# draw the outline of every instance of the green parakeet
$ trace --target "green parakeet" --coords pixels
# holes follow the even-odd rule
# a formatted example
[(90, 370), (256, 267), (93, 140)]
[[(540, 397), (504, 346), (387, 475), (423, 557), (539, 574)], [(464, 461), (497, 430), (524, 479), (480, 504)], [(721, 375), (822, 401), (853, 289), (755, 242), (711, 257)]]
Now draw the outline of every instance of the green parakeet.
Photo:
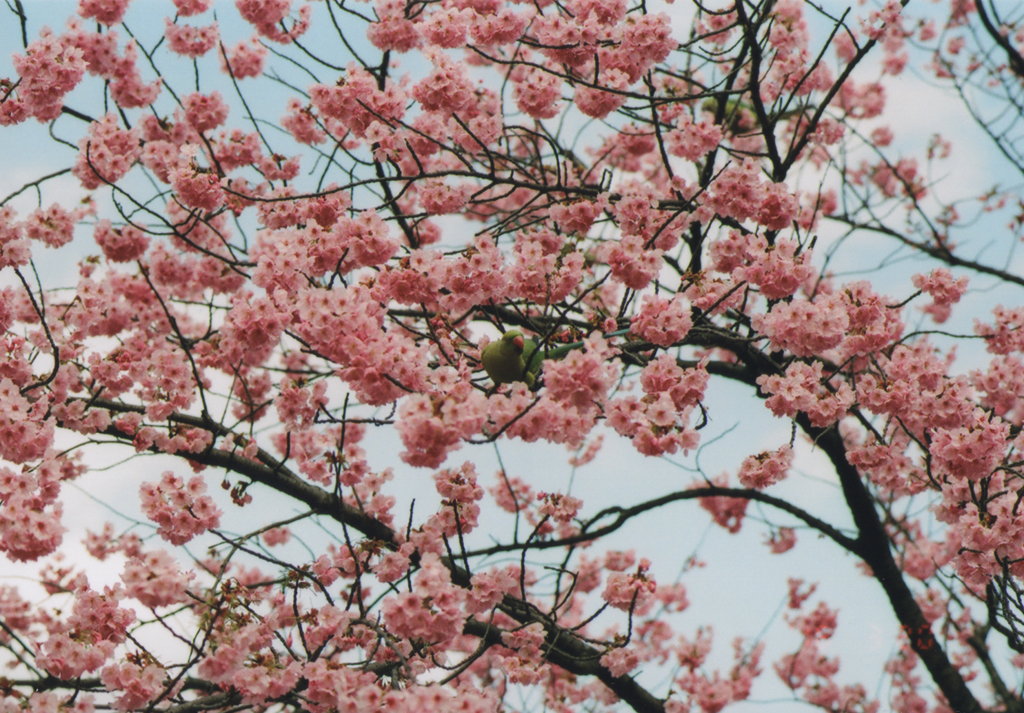
[(537, 345), (531, 340), (526, 340), (520, 330), (510, 330), (499, 339), (487, 345), (481, 352), (481, 364), (495, 386), (520, 381), (532, 386), (535, 380), (534, 374), (527, 370), (527, 358), (530, 359), (532, 368)]
[[(532, 388), (541, 372), (545, 360), (560, 360), (572, 351), (584, 347), (584, 342), (580, 341), (551, 348), (547, 347), (540, 349), (540, 343), (534, 338), (527, 338), (518, 330), (510, 330), (499, 339), (487, 345), (481, 352), (481, 361), (484, 369), (495, 385), (520, 381)], [(608, 338), (629, 334), (629, 328), (603, 335)]]

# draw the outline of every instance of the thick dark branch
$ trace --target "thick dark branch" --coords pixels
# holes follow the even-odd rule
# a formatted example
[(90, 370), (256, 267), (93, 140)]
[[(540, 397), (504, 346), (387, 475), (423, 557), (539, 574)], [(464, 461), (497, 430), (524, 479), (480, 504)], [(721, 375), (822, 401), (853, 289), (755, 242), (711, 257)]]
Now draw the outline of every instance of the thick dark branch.
[(950, 661), (946, 653), (932, 634), (931, 627), (907, 584), (890, 548), (890, 540), (875, 506), (874, 499), (856, 469), (847, 459), (842, 437), (835, 428), (825, 429), (812, 426), (806, 415), (800, 413), (796, 419), (800, 427), (829, 458), (835, 468), (847, 503), (859, 532), (857, 540), (864, 562), (871, 567), (874, 576), (884, 590), (892, 608), (913, 649), (923, 662), (952, 709), (960, 713), (982, 713), (982, 708), (969, 689), (959, 671)]
[(993, 41), (1007, 53), (1009, 67), (1019, 78), (1024, 79), (1024, 58), (1010, 42), (1007, 35), (1000, 29), (1005, 27), (996, 15), (996, 24), (988, 15), (984, 0), (979, 0), (975, 5), (980, 20), (986, 32)]
[[(223, 468), (265, 485), (276, 491), (290, 496), (309, 507), (312, 511), (323, 514), (372, 538), (391, 546), (396, 546), (395, 533), (384, 524), (345, 502), (333, 494), (315, 486), (302, 479), (264, 450), (257, 451), (257, 460), (246, 458), (237, 450), (225, 450), (215, 447), (211, 447), (199, 453), (178, 453), (181, 457), (212, 467)], [(234, 434), (220, 424), (199, 417), (182, 414), (173, 414), (168, 418), (170, 422), (206, 430), (220, 439), (234, 438)], [(140, 406), (128, 405), (101, 399), (90, 401), (92, 407), (118, 412), (144, 413), (145, 409)], [(104, 433), (121, 441), (130, 443), (134, 438), (112, 426)], [(149, 449), (157, 454), (163, 452), (154, 446)]]
[[(334, 495), (304, 481), (265, 451), (258, 451), (256, 460), (252, 460), (235, 451), (210, 447), (199, 453), (180, 453), (182, 457), (210, 466), (224, 468), (290, 496), (303, 503), (311, 509), (388, 546), (395, 547), (398, 539), (392, 529), (344, 502)], [(551, 662), (574, 674), (596, 676), (618, 696), (638, 713), (663, 713), (663, 702), (627, 676), (614, 677), (598, 661), (603, 652), (583, 642), (570, 631), (556, 624), (527, 602), (506, 596), (500, 608), (522, 624), (540, 622), (545, 625), (550, 645), (548, 657)], [(196, 416), (173, 414), (168, 420), (174, 423), (207, 430), (218, 438), (231, 439), (234, 435), (221, 425)], [(107, 400), (96, 399), (89, 402), (91, 407), (105, 409), (115, 412), (145, 412), (144, 407), (122, 404)], [(470, 587), (470, 573), (447, 558), (443, 558), (454, 584), (463, 587)], [(479, 636), (501, 635), (494, 628), (469, 620), (466, 632)], [(204, 702), (214, 700), (205, 698), (195, 702), (172, 708), (180, 713), (190, 713), (208, 708)], [(104, 433), (129, 444), (134, 438), (113, 426)], [(162, 452), (154, 446), (151, 451)]]
[[(594, 676), (637, 713), (664, 713), (664, 702), (653, 695), (629, 676), (613, 676), (599, 661), (603, 652), (583, 642), (560, 627), (553, 627), (550, 621), (524, 607), (523, 602), (506, 597), (506, 603), (511, 603), (512, 607), (502, 606), (508, 614), (524, 624), (539, 622), (545, 626), (547, 646), (544, 652), (548, 661), (574, 674)], [(500, 631), (494, 627), (471, 619), (465, 625), (464, 632), (483, 638), (487, 637), (496, 644), (501, 644)]]

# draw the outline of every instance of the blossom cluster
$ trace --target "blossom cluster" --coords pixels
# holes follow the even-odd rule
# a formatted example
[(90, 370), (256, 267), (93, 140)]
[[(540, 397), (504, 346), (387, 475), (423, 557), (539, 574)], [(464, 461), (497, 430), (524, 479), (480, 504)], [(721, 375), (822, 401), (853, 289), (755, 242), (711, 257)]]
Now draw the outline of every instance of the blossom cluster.
[(178, 545), (184, 544), (208, 529), (218, 526), (221, 513), (209, 496), (205, 495), (206, 485), (202, 476), (193, 476), (187, 483), (169, 471), (163, 474), (159, 483), (144, 483), (139, 491), (142, 507), (148, 518), (158, 526), (158, 533), (171, 544)]
[[(138, 518), (125, 533), (109, 525), (84, 540), (90, 557), (118, 560), (120, 583), (99, 593), (71, 563), (48, 562), (39, 576), (47, 593), (70, 603), (31, 605), (11, 587), (0, 587), (0, 648), (15, 652), (2, 704), (42, 711), (279, 705), (297, 697), (311, 710), (496, 711), (510, 699), (509, 686), (543, 688), (543, 705), (563, 711), (611, 706), (641, 685), (640, 666), (674, 666), (659, 699), (667, 712), (717, 711), (750, 697), (766, 647), (738, 638), (731, 663), (713, 666), (711, 627), (683, 632), (674, 616), (688, 607), (687, 590), (630, 549), (601, 552), (602, 537), (661, 503), (686, 503), (733, 535), (756, 519), (768, 552), (784, 560), (806, 526), (860, 557), (890, 595), (902, 572), (913, 596), (891, 595), (907, 643), (887, 666), (901, 707), (923, 711), (913, 657), (939, 641), (968, 678), (980, 653), (970, 600), (1024, 578), (1024, 508), (1020, 507), (1024, 400), (1024, 308), (998, 306), (973, 332), (994, 358), (964, 376), (953, 373), (953, 353), (904, 323), (913, 300), (937, 324), (968, 306), (966, 268), (983, 264), (954, 254), (957, 205), (926, 221), (929, 170), (913, 156), (891, 155), (895, 132), (876, 123), (893, 93), (851, 72), (874, 43), (881, 44), (883, 77), (903, 71), (909, 39), (938, 36), (892, 1), (830, 35), (831, 55), (814, 49), (808, 2), (779, 0), (753, 16), (740, 4), (700, 14), (684, 44), (675, 19), (631, 0), (368, 2), (362, 8), (275, 0), (236, 0), (246, 35), (211, 15), (212, 0), (172, 0), (154, 45), (134, 39), (130, 0), (82, 0), (61, 35), (45, 29), (11, 60), (15, 79), (0, 79), (0, 126), (43, 123), (70, 148), (70, 176), (90, 196), (75, 206), (50, 184), (67, 170), (25, 185), (38, 200), (0, 209), (0, 454), (0, 553), (22, 563), (57, 553), (71, 524), (68, 482), (90, 470), (78, 448), (121, 443), (128, 455), (174, 457), (181, 466), (138, 481)], [(712, 376), (749, 389), (752, 404), (792, 436), (764, 441), (741, 429), (730, 471), (667, 485), (664, 497), (643, 504), (627, 485), (597, 512), (585, 476), (625, 450), (644, 458), (691, 455), (724, 424)], [(827, 710), (876, 711), (863, 687), (838, 684), (839, 660), (827, 649), (840, 624), (837, 611), (791, 580), (785, 621), (801, 642), (769, 666), (799, 699)], [(830, 221), (887, 235), (949, 267), (927, 267), (885, 297), (866, 280), (841, 281), (831, 262), (845, 246), (819, 227)], [(837, 468), (854, 525), (832, 526), (783, 496), (802, 457), (802, 437)], [(557, 482), (554, 462), (523, 474), (503, 452), (508, 442), (566, 446), (579, 477)], [(190, 646), (187, 661), (148, 652), (141, 634), (156, 623)], [(483, 366), (494, 335), (519, 330), (505, 380)], [(101, 703), (42, 691), (85, 676), (108, 691)], [(76, 272), (58, 289), (39, 256), (69, 255), (82, 246)], [(246, 533), (222, 530), (227, 511), (248, 508), (258, 519)], [(485, 488), (478, 447), (496, 450), (500, 470)], [(978, 10), (955, 2), (949, 33)], [(1012, 622), (1012, 596), (986, 599)], [(224, 87), (214, 91), (203, 72), (220, 65)], [(941, 160), (949, 144), (934, 138), (927, 158)], [(404, 509), (423, 477), (434, 489)], [(875, 154), (864, 160), (855, 142), (869, 135)], [(913, 227), (888, 225), (891, 215), (912, 216)], [(214, 468), (225, 493), (206, 491)], [(332, 27), (340, 41), (317, 45)], [(91, 117), (84, 96), (100, 96)], [(150, 549), (153, 536), (175, 549)]]

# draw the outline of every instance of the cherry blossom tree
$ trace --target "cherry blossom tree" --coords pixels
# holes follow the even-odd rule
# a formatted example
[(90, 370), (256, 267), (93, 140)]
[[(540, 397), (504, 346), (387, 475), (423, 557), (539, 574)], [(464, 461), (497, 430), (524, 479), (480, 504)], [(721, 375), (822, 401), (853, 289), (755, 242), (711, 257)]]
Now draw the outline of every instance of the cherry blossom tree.
[[(0, 582), (1, 711), (198, 710), (714, 712), (781, 695), (785, 711), (1024, 711), (1024, 312), (1016, 245), (1024, 236), (1024, 199), (1012, 183), (1024, 174), (1024, 26), (985, 0), (819, 3), (808, 0), (559, 0), (320, 0), (81, 1), (63, 26), (40, 4), (10, 0), (2, 32), (13, 53), (0, 77), (0, 122), (10, 155), (30, 146), (32, 166), (5, 158), (9, 194), (0, 199), (0, 545), (9, 575)], [(830, 555), (819, 576), (870, 582), (894, 623), (882, 694), (872, 680), (850, 681), (834, 646), (843, 606), (786, 567), (820, 540)], [(714, 635), (720, 613), (692, 611), (686, 583), (696, 570), (750, 570), (763, 559), (778, 578), (744, 587), (783, 606), (730, 645)], [(992, 167), (992, 186), (959, 185), (953, 142), (900, 129), (901, 90), (916, 81), (954, 101), (984, 140), (956, 161)], [(677, 573), (656, 565), (682, 538), (683, 520), (758, 539), (739, 563), (704, 549)], [(838, 506), (825, 508), (789, 486), (808, 468), (838, 487)], [(509, 331), (499, 378), (489, 379), (480, 352)], [(686, 465), (647, 498), (644, 469), (668, 462)], [(116, 480), (105, 508), (86, 500), (78, 484)], [(669, 510), (677, 522), (652, 533), (651, 521)], [(710, 473), (703, 463), (717, 450), (726, 466)]]

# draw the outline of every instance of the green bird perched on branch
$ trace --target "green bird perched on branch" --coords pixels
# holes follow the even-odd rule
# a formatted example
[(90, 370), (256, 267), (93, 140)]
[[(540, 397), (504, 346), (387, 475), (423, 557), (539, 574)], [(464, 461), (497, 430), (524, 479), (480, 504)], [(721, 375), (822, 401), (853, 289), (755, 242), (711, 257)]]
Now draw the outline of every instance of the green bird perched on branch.
[(535, 382), (535, 372), (528, 370), (527, 365), (539, 372), (539, 360), (535, 360), (537, 343), (533, 340), (527, 340), (519, 330), (510, 330), (499, 339), (487, 345), (481, 352), (481, 364), (495, 386), (520, 381), (532, 387)]
[[(504, 383), (523, 382), (532, 388), (540, 374), (544, 360), (560, 360), (571, 351), (583, 347), (584, 342), (580, 341), (550, 349), (543, 349), (536, 338), (527, 338), (518, 330), (509, 330), (499, 339), (488, 344), (481, 352), (481, 362), (484, 370), (496, 387)], [(607, 338), (628, 334), (629, 330), (626, 329), (603, 335)]]

